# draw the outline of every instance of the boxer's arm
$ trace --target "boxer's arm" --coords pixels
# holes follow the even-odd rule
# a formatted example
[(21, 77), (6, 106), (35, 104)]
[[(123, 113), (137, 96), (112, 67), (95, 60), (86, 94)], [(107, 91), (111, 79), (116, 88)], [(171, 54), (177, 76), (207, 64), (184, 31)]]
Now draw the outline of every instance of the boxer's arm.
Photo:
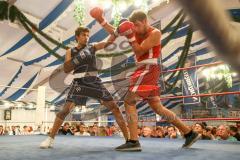
[(64, 72), (67, 73), (71, 72), (74, 68), (74, 67), (71, 62), (71, 57), (72, 59), (71, 54), (71, 49), (68, 49), (66, 52), (64, 66)]
[(144, 40), (141, 44), (139, 44), (135, 41), (131, 43), (132, 45), (133, 50), (135, 53), (136, 54), (141, 56), (142, 55), (149, 51), (149, 50), (155, 46), (159, 45), (161, 40), (161, 32), (159, 30), (155, 30), (153, 31), (152, 31), (150, 35), (149, 34), (148, 38)]
[(112, 44), (113, 44), (114, 40), (115, 42), (116, 37), (114, 35), (110, 35), (107, 41), (103, 42), (101, 42), (94, 44), (95, 51), (103, 49), (107, 47)]
[(106, 24), (102, 26), (110, 35), (113, 35), (116, 28), (109, 23), (107, 22)]

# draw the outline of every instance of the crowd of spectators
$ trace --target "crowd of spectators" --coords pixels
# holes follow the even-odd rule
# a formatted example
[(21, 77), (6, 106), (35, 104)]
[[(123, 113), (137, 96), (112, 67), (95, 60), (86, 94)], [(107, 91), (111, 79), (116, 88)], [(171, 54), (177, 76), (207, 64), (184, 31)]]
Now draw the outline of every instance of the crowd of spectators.
[[(236, 141), (240, 141), (240, 122), (237, 122), (236, 125), (231, 125), (229, 126), (225, 125), (213, 126), (209, 126), (204, 122), (202, 123), (196, 123), (190, 127), (196, 132), (200, 134), (202, 140), (219, 140)], [(87, 126), (83, 123), (71, 125), (66, 121), (57, 134), (61, 135), (84, 136), (116, 136), (123, 137), (122, 133), (119, 128), (115, 125), (105, 126), (99, 126), (96, 124), (90, 125), (92, 126)], [(183, 138), (183, 134), (177, 128), (173, 126), (146, 126), (140, 127), (139, 125), (138, 129), (138, 133), (139, 137), (152, 138), (162, 138), (175, 139), (179, 139)], [(21, 128), (20, 126), (13, 126), (4, 128), (4, 127), (0, 125), (0, 135), (26, 135), (41, 134), (39, 126), (35, 131), (31, 126), (25, 126)], [(47, 128), (45, 133), (47, 134), (51, 132), (51, 129)]]

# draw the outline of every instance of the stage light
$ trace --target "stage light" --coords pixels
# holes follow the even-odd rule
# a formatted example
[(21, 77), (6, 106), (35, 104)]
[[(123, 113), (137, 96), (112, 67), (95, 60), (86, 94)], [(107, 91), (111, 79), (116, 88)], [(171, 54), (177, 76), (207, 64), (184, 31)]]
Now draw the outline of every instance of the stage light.
[(232, 75), (233, 77), (237, 77), (239, 75), (235, 72), (233, 72)]
[(79, 107), (76, 107), (75, 110), (76, 113), (79, 113), (80, 109)]

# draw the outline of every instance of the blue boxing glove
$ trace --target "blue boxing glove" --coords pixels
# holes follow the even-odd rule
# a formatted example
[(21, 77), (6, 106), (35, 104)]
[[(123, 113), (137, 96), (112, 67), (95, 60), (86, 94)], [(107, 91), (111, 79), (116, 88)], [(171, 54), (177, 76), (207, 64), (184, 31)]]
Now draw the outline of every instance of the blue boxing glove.
[(71, 63), (72, 63), (74, 67), (76, 67), (80, 65), (83, 65), (91, 63), (94, 57), (95, 56), (91, 54), (89, 50), (85, 50), (85, 49), (81, 51), (80, 51), (78, 55), (76, 57), (72, 58)]

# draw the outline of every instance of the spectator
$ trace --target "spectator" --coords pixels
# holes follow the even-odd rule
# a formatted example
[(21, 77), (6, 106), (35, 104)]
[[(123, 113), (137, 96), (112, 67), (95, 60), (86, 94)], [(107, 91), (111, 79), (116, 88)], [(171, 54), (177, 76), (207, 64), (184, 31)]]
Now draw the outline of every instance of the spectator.
[(16, 127), (15, 126), (11, 126), (11, 130), (9, 131), (8, 135), (17, 135), (16, 131)]
[(234, 137), (230, 135), (229, 128), (228, 127), (224, 125), (220, 125), (217, 129), (217, 138), (215, 139), (220, 140), (222, 140), (233, 141), (231, 142), (236, 141), (238, 140)]
[(142, 135), (142, 127), (138, 126), (138, 131), (137, 129), (138, 135), (138, 137), (141, 137)]
[(9, 135), (10, 129), (11, 131), (10, 126), (6, 126), (8, 127), (5, 127), (4, 132), (5, 135)]
[(112, 132), (109, 126), (106, 126), (105, 129), (107, 136), (112, 136)]
[(93, 126), (89, 126), (89, 128), (88, 132), (90, 135), (91, 136), (96, 136), (96, 135), (94, 131)]
[(112, 136), (117, 136), (120, 137), (118, 136), (122, 137), (123, 136), (116, 126), (114, 125), (113, 125), (109, 128), (111, 128)]
[(90, 136), (90, 135), (86, 130), (86, 126), (84, 125), (77, 125), (76, 129), (77, 127), (77, 132), (74, 133), (75, 136)]
[(205, 127), (206, 125), (201, 124), (203, 123), (196, 123), (193, 127), (193, 131), (194, 131), (200, 134), (201, 135), (201, 139), (204, 140), (211, 140), (211, 136), (210, 138), (206, 133)]
[[(37, 135), (37, 134), (41, 134), (41, 126), (37, 126), (37, 129), (32, 132)], [(49, 132), (46, 133), (49, 134)]]
[(214, 126), (211, 130), (211, 133), (213, 136), (215, 140), (217, 136), (217, 128), (215, 127)]
[(152, 129), (151, 136), (151, 138), (157, 138), (157, 134), (156, 129)]
[(144, 128), (143, 126), (143, 137), (151, 137), (152, 131), (153, 130), (149, 127), (145, 126)]
[(29, 131), (29, 127), (28, 126), (24, 126), (23, 128), (22, 135), (29, 135), (30, 134)]
[(238, 121), (237, 123), (236, 121), (236, 127), (237, 127), (239, 134), (240, 132), (240, 121)]
[(93, 133), (91, 133), (95, 135), (93, 136), (97, 136), (98, 134), (99, 127), (97, 125), (93, 125)]
[[(28, 128), (29, 130), (28, 129), (29, 134), (33, 134), (33, 129), (30, 125)], [(48, 128), (49, 130), (49, 127)]]
[(164, 137), (164, 132), (162, 127), (157, 127), (156, 132), (156, 137), (159, 138), (164, 138), (165, 136)]
[(230, 135), (234, 137), (239, 141), (240, 141), (240, 135), (238, 131), (238, 128), (234, 126), (231, 126), (229, 127), (230, 131)]
[(179, 137), (177, 134), (176, 128), (174, 126), (170, 126), (168, 127), (167, 128), (167, 133), (168, 131), (167, 137), (171, 139), (175, 139)]
[(212, 133), (212, 131), (213, 127), (207, 126), (203, 133), (205, 135), (211, 139), (209, 140), (214, 140), (215, 138), (215, 137)]
[(59, 130), (58, 134), (63, 135), (73, 135), (72, 131), (70, 130), (70, 126), (68, 122), (64, 123), (64, 126)]
[(163, 129), (164, 133), (164, 137), (167, 137), (168, 135), (168, 126), (164, 126)]
[(102, 126), (100, 126), (99, 129), (98, 136), (107, 136), (105, 128)]
[(5, 135), (4, 130), (2, 125), (0, 125), (0, 135)]

